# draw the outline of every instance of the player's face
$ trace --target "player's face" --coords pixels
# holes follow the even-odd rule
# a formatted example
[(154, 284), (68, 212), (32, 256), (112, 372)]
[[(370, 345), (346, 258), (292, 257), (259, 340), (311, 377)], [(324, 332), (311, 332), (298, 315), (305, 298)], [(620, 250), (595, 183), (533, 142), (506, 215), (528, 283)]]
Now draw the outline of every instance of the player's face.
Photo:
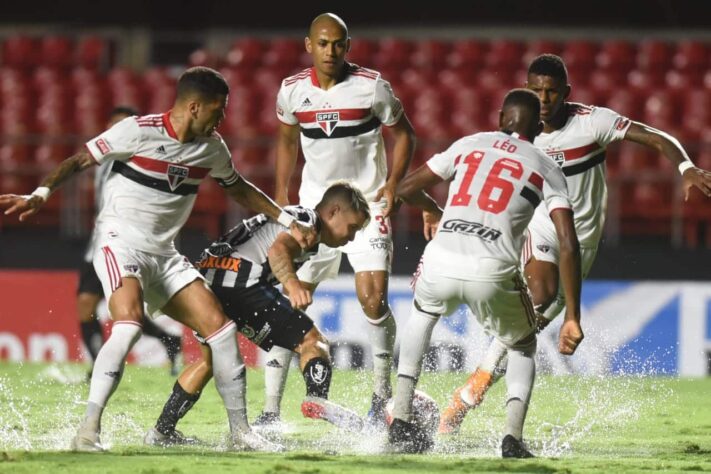
[(365, 222), (365, 216), (361, 213), (357, 212), (352, 209), (339, 207), (331, 216), (324, 221), (324, 229), (322, 229), (322, 242), (329, 247), (339, 247), (344, 245), (353, 240), (357, 232), (362, 229)]
[(549, 76), (533, 74), (529, 74), (527, 80), (527, 88), (536, 93), (541, 101), (540, 119), (547, 123), (560, 113), (564, 102), (567, 98), (571, 89), (564, 81)]
[(211, 102), (205, 101), (200, 102), (200, 106), (197, 108), (193, 122), (193, 132), (198, 136), (211, 136), (215, 131), (225, 116), (225, 109), (227, 105), (227, 96), (221, 96), (216, 100)]
[(325, 22), (314, 31), (312, 35), (306, 38), (305, 42), (307, 52), (312, 56), (314, 67), (323, 74), (329, 76), (335, 76), (339, 74), (345, 62), (345, 56), (350, 47), (350, 40), (342, 29), (336, 24)]

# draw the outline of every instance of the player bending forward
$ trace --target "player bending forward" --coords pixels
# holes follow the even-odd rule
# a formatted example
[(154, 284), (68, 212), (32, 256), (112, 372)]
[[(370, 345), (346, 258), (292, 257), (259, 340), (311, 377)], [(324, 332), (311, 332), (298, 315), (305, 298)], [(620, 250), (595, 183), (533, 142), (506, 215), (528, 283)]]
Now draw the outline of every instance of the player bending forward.
[(509, 350), (508, 370), (506, 379), (508, 388), (506, 429), (502, 444), (502, 457), (532, 457), (522, 443), (523, 427), (535, 376), (535, 313), (518, 268), (525, 230), (538, 204), (543, 200), (549, 209), (561, 247), (561, 273), (566, 297), (569, 302), (560, 335), (560, 352), (572, 354), (583, 337), (580, 325), (580, 255), (564, 176), (559, 167), (530, 141), (543, 129), (539, 120), (540, 101), (532, 91), (516, 89), (506, 94), (499, 119), (500, 131), (477, 134), (460, 139), (444, 152), (434, 156), (424, 165), (404, 179), (398, 190), (398, 196), (434, 215), (438, 214), (437, 204), (421, 190), (453, 177), (437, 233), (425, 249), (420, 275), (415, 283), (415, 293), (411, 315), (407, 323), (408, 335), (401, 343), (397, 390), (394, 398), (393, 421), (389, 430), (389, 441), (396, 449), (408, 452), (423, 452), (432, 446), (432, 439), (411, 421), (413, 395), (433, 329), (441, 316), (449, 314), (461, 304), (467, 304), (481, 325)]
[[(623, 117), (610, 109), (566, 102), (571, 90), (564, 61), (551, 53), (534, 58), (529, 67), (526, 86), (538, 95), (542, 104), (541, 119), (544, 123), (544, 130), (533, 142), (560, 165), (565, 176), (574, 213), (575, 228), (580, 242), (582, 279), (586, 278), (593, 264), (604, 226), (607, 197), (605, 174), (605, 149), (612, 141), (627, 140), (656, 149), (677, 166), (682, 176), (684, 194), (688, 197), (690, 187), (696, 187), (711, 197), (711, 173), (695, 167), (678, 141), (667, 133)], [(528, 227), (528, 235), (522, 257), (524, 272), (538, 316), (539, 330), (544, 328), (565, 308), (566, 300), (559, 287), (559, 245), (546, 206), (540, 205)], [(494, 374), (499, 373), (505, 368), (506, 348), (494, 340), (480, 365), (463, 386), (455, 391), (448, 407), (443, 411), (439, 432), (444, 434), (457, 432), (467, 412), (481, 403), (487, 390), (494, 381)]]
[[(266, 351), (271, 350), (273, 346), (288, 348), (300, 355), (300, 365), (306, 385), (306, 397), (302, 405), (302, 414), (307, 417), (326, 420), (349, 430), (360, 431), (364, 421), (353, 412), (327, 401), (332, 373), (328, 342), (311, 320), (302, 310), (312, 303), (312, 293), (296, 276), (296, 270), (317, 251), (319, 243), (335, 249), (351, 241), (370, 219), (369, 206), (362, 193), (348, 183), (337, 183), (328, 188), (314, 210), (295, 205), (284, 208), (301, 222), (314, 226), (318, 233), (318, 242), (304, 252), (287, 228), (263, 215), (256, 216), (235, 227), (204, 251), (198, 266), (216, 294), (229, 318), (233, 320), (243, 335)], [(203, 358), (185, 369), (179, 378), (155, 426), (146, 434), (145, 443), (155, 445), (187, 444), (193, 441), (175, 430), (176, 424), (198, 400), (201, 392), (212, 376), (212, 363), (209, 349), (203, 345)], [(274, 287), (279, 282), (288, 293), (288, 299)]]

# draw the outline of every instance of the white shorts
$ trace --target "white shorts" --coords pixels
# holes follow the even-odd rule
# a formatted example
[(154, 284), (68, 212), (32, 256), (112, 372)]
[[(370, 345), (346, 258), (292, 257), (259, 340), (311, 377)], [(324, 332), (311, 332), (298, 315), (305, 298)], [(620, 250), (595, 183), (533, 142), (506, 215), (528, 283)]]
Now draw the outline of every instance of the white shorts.
[(205, 280), (187, 258), (176, 251), (172, 255), (166, 256), (149, 253), (123, 246), (119, 242), (113, 241), (109, 243), (102, 243), (96, 246), (93, 261), (94, 267), (99, 278), (108, 302), (112, 293), (121, 286), (121, 279), (125, 277), (135, 277), (139, 282), (142, 288), (144, 300), (147, 306), (147, 314), (152, 318), (163, 314), (160, 310), (178, 291), (197, 279)]
[(477, 281), (470, 281), (451, 278), (428, 271), (424, 264), (415, 283), (415, 302), (422, 311), (435, 315), (449, 315), (462, 304), (466, 304), (470, 309), (480, 324), (489, 334), (508, 346), (512, 346), (533, 334), (535, 330), (535, 314), (527, 289), (521, 277), (517, 275), (508, 280), (495, 282)]
[(355, 273), (367, 271), (382, 271), (391, 272), (391, 267), (393, 251), (392, 232), (390, 219), (383, 216), (384, 203), (370, 203), (371, 218), (367, 226), (357, 233), (353, 241), (339, 248), (331, 248), (320, 244), (318, 253), (305, 262), (297, 272), (298, 278), (302, 281), (316, 284), (328, 279), (337, 277), (342, 254), (346, 254)]
[[(559, 267), (559, 244), (557, 238), (550, 238), (530, 227), (527, 231), (526, 239), (523, 248), (521, 262), (523, 268), (532, 256), (537, 260), (552, 263)], [(581, 261), (581, 271), (583, 280), (587, 277), (596, 257), (597, 247), (591, 248), (580, 247)]]

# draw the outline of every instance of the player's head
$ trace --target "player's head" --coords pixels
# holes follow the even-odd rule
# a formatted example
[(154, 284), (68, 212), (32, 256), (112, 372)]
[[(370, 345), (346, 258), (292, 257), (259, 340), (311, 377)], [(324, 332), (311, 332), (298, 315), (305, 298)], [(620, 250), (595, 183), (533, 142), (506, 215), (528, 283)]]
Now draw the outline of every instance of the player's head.
[(229, 87), (225, 79), (219, 72), (207, 67), (194, 67), (185, 71), (178, 79), (176, 99), (176, 107), (183, 108), (190, 118), (189, 128), (191, 133), (196, 136), (210, 136), (219, 125), (224, 116), (229, 91)]
[(120, 121), (128, 117), (134, 116), (138, 115), (138, 112), (130, 106), (117, 106), (110, 111), (108, 119), (107, 128), (109, 128)]
[(331, 13), (325, 13), (318, 16), (312, 21), (308, 35), (305, 39), (306, 51), (312, 56), (314, 67), (323, 75), (334, 77), (340, 74), (345, 62), (345, 57), (350, 48), (350, 40), (347, 27), (344, 21), (336, 15)]
[(559, 56), (551, 54), (543, 54), (533, 59), (528, 69), (527, 80), (526, 87), (534, 92), (538, 95), (541, 102), (541, 120), (548, 122), (559, 114), (563, 109), (563, 105), (570, 93), (570, 86), (568, 83), (567, 69), (563, 61)]
[(367, 224), (370, 218), (369, 205), (361, 191), (349, 183), (345, 182), (337, 182), (329, 187), (325, 192), (321, 200), (316, 206), (316, 210), (322, 223), (321, 234), (321, 243), (331, 247), (339, 247), (355, 239), (355, 234)]
[(505, 97), (502, 106), (499, 117), (499, 126), (501, 131), (515, 132), (523, 136), (532, 141), (543, 129), (543, 124), (540, 120), (541, 103), (537, 95), (533, 91), (526, 89), (520, 88), (509, 91)]

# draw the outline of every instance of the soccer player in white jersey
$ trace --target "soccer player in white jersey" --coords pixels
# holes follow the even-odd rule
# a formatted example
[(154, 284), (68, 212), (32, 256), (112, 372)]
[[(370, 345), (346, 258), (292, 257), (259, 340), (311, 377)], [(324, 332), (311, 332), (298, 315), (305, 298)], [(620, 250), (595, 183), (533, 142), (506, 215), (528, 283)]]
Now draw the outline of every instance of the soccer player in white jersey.
[[(97, 309), (99, 304), (104, 297), (102, 285), (94, 268), (93, 261), (95, 242), (94, 234), (92, 231), (79, 272), (79, 282), (76, 300), (82, 338), (91, 358), (92, 368), (87, 374), (90, 381), (93, 368), (93, 364), (104, 341), (103, 331), (97, 315)], [(156, 338), (164, 345), (171, 365), (171, 375), (177, 375), (177, 357), (180, 351), (182, 338), (168, 333), (150, 319), (144, 316), (141, 321), (143, 334)], [(111, 163), (107, 163), (96, 168), (94, 183), (95, 202), (97, 211), (101, 209), (101, 191), (104, 183), (111, 173)], [(108, 128), (128, 117), (138, 115), (136, 111), (129, 107), (120, 106), (113, 108), (109, 115)]]
[[(593, 263), (604, 226), (607, 197), (605, 174), (605, 149), (612, 141), (627, 140), (658, 150), (678, 168), (682, 178), (682, 186), (686, 198), (691, 187), (696, 187), (711, 197), (711, 173), (694, 166), (678, 140), (664, 132), (622, 116), (607, 108), (590, 106), (566, 101), (570, 93), (566, 68), (562, 59), (556, 55), (544, 54), (534, 59), (528, 68), (527, 87), (538, 95), (542, 103), (541, 118), (544, 123), (544, 130), (533, 143), (557, 162), (565, 174), (575, 218), (575, 226), (581, 249), (581, 268), (583, 280), (587, 276)], [(528, 236), (522, 256), (525, 276), (538, 314), (539, 331), (544, 328), (559, 314), (566, 304), (565, 296), (559, 289), (559, 244), (545, 206), (540, 205), (528, 229)], [(481, 403), (487, 390), (494, 381), (497, 364), (505, 364), (505, 348), (494, 340), (480, 365), (464, 386), (456, 390), (449, 405), (443, 412), (439, 432), (444, 433), (457, 432), (467, 412)]]
[[(295, 271), (317, 252), (319, 243), (331, 247), (339, 247), (352, 240), (369, 219), (369, 205), (360, 191), (347, 183), (336, 183), (327, 189), (323, 197), (313, 210), (298, 206), (287, 206), (284, 210), (317, 229), (318, 241), (314, 246), (303, 251), (285, 227), (261, 215), (245, 220), (208, 247), (203, 253), (197, 266), (208, 281), (229, 318), (235, 322), (239, 331), (252, 342), (268, 352), (275, 345), (287, 348), (299, 354), (300, 366), (306, 387), (306, 395), (301, 407), (304, 417), (327, 420), (347, 430), (360, 431), (363, 427), (363, 419), (351, 411), (328, 400), (332, 371), (328, 342), (314, 323), (302, 310), (311, 303), (311, 293), (302, 287)], [(203, 358), (185, 369), (175, 384), (172, 392), (155, 426), (148, 431), (144, 440), (146, 444), (163, 446), (191, 443), (176, 428), (176, 424), (195, 404), (212, 374), (209, 352), (203, 354)], [(274, 286), (279, 283), (289, 290), (288, 299)]]
[[(346, 62), (345, 58), (351, 44), (346, 24), (337, 16), (328, 13), (320, 15), (313, 20), (304, 46), (313, 59), (313, 67), (283, 81), (277, 100), (277, 115), (280, 123), (277, 141), (275, 200), (281, 205), (289, 204), (288, 188), (296, 163), (300, 141), (305, 160), (298, 202), (305, 207), (314, 207), (329, 184), (342, 179), (351, 181), (361, 189), (370, 203), (372, 218), (369, 225), (357, 235), (354, 241), (341, 248), (333, 249), (322, 246), (318, 254), (299, 270), (299, 278), (310, 291), (314, 291), (320, 281), (337, 276), (342, 253), (346, 253), (355, 272), (356, 293), (367, 319), (374, 371), (374, 390), (369, 418), (377, 425), (384, 426), (384, 404), (391, 394), (390, 376), (396, 327), (388, 301), (388, 279), (391, 268), (392, 239), (389, 215), (393, 209), (394, 190), (408, 168), (415, 146), (414, 131), (391, 87), (377, 72)], [(276, 420), (291, 353), (277, 347), (271, 351), (265, 372), (267, 397), (261, 421)], [(389, 127), (394, 139), (392, 170), (388, 177), (386, 154), (381, 131), (382, 124)]]
[(540, 102), (534, 93), (525, 89), (515, 89), (506, 95), (500, 112), (498, 132), (480, 133), (462, 138), (404, 179), (396, 193), (406, 201), (436, 215), (438, 206), (423, 190), (445, 180), (451, 179), (447, 201), (437, 232), (425, 249), (419, 274), (415, 282), (413, 307), (407, 325), (407, 337), (402, 339), (392, 423), (389, 430), (389, 442), (397, 449), (407, 452), (421, 452), (432, 446), (432, 439), (412, 422), (412, 399), (433, 328), (441, 316), (447, 316), (461, 304), (466, 304), (486, 331), (509, 350), (507, 381), (508, 388), (506, 429), (501, 448), (503, 457), (532, 457), (522, 443), (523, 426), (535, 375), (536, 326), (534, 309), (519, 269), (519, 260), (527, 226), (541, 200), (545, 204), (560, 242), (561, 270), (564, 291), (569, 302), (560, 334), (559, 351), (571, 355), (583, 337), (580, 325), (580, 254), (564, 177), (559, 167), (530, 141), (540, 132), (543, 126), (539, 120)]
[(216, 179), (234, 200), (289, 226), (302, 247), (312, 246), (315, 236), (313, 229), (300, 225), (262, 192), (246, 181), (235, 171), (227, 147), (215, 130), (223, 118), (229, 91), (227, 83), (219, 73), (209, 68), (197, 67), (185, 71), (178, 80), (176, 100), (171, 111), (161, 114), (126, 118), (86, 144), (86, 148), (61, 163), (32, 194), (27, 196), (0, 195), (0, 205), (9, 206), (5, 214), (19, 212), (21, 221), (36, 213), (48, 199), (50, 193), (72, 176), (95, 165), (112, 161), (112, 173), (104, 185), (102, 208), (96, 220), (97, 250), (94, 256), (94, 265), (109, 301), (109, 311), (114, 322), (111, 335), (100, 351), (94, 367), (86, 413), (72, 442), (73, 449), (84, 451), (100, 451), (101, 417), (108, 399), (119, 384), (127, 354), (140, 335), (145, 302), (151, 315), (159, 310), (204, 335), (212, 351), (215, 382), (227, 410), (234, 447), (272, 450), (275, 446), (251, 431), (247, 420), (243, 386), (245, 369), (236, 342), (236, 325), (225, 316), (217, 299), (205, 284), (204, 279), (188, 260), (176, 251), (173, 241), (192, 209), (200, 180), (208, 175)]

